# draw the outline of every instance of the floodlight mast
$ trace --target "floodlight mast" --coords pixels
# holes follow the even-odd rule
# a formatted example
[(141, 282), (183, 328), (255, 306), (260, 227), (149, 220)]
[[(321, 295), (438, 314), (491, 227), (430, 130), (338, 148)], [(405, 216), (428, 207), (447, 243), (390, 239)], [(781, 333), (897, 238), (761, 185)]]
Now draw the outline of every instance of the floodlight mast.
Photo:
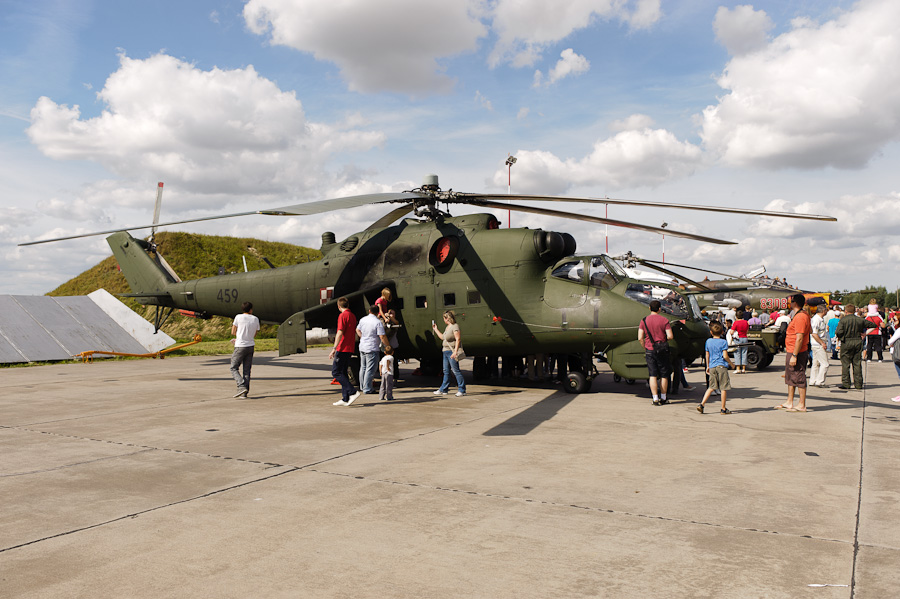
[[(505, 163), (508, 167), (508, 195), (511, 195), (511, 169), (512, 165), (516, 163), (517, 158), (509, 153)], [(511, 210), (508, 210), (508, 228), (511, 228)], [(508, 199), (508, 203), (510, 202)]]
[[(665, 236), (663, 232), (662, 237), (662, 263), (665, 264)], [(664, 229), (668, 226), (668, 222), (663, 222), (659, 228)]]

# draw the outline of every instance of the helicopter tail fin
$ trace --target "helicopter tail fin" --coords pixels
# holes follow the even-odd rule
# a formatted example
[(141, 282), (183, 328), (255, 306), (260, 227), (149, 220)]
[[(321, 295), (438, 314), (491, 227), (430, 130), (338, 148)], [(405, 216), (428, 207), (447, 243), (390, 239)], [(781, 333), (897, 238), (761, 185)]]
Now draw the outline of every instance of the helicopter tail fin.
[(133, 237), (127, 232), (121, 231), (109, 236), (107, 240), (126, 279), (133, 293), (128, 295), (142, 304), (159, 305), (172, 305), (170, 294), (165, 290), (168, 285), (180, 280), (165, 261), (148, 242)]

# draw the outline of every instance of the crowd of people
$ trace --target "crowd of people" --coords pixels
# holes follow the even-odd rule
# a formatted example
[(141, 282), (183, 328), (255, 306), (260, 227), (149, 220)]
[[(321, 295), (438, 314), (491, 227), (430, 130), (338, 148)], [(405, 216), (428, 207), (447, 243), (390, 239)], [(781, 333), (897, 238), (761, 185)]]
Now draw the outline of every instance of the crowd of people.
[[(806, 412), (807, 386), (824, 388), (830, 360), (841, 360), (841, 389), (863, 389), (862, 360), (882, 362), (886, 347), (900, 377), (900, 311), (895, 306), (887, 312), (882, 311), (875, 300), (858, 309), (853, 305), (833, 309), (821, 304), (810, 310), (802, 293), (790, 297), (791, 311), (756, 312), (745, 306), (737, 310), (729, 309), (709, 315), (711, 338), (707, 340), (704, 358), (707, 388), (697, 409), (701, 414), (712, 394), (721, 396), (721, 414), (731, 414), (726, 405), (727, 391), (731, 389), (729, 366), (734, 375), (747, 374), (748, 333), (763, 327), (772, 327), (778, 331), (785, 351), (785, 382), (788, 388), (786, 400), (774, 408), (797, 412)], [(391, 306), (392, 292), (387, 287), (359, 322), (350, 310), (347, 297), (337, 299), (339, 314), (334, 345), (331, 352), (333, 383), (341, 386), (341, 398), (332, 405), (349, 406), (363, 394), (378, 394), (382, 401), (393, 401), (393, 387), (399, 371), (398, 360), (393, 356), (398, 345), (397, 333), (400, 326), (396, 312)], [(669, 320), (660, 314), (660, 301), (652, 300), (649, 313), (638, 325), (638, 341), (644, 346), (652, 405), (666, 405), (670, 390), (675, 393), (680, 383), (685, 390), (692, 390), (684, 376), (685, 364), (669, 355), (669, 342), (674, 338)], [(232, 327), (234, 349), (231, 360), (231, 373), (237, 385), (236, 398), (246, 398), (249, 393), (255, 336), (259, 329), (259, 319), (252, 314), (252, 303), (245, 302)], [(444, 329), (432, 321), (432, 330), (442, 343), (443, 380), (434, 395), (448, 395), (451, 382), (455, 378), (458, 398), (466, 395), (466, 383), (460, 369), (460, 361), (465, 357), (461, 331), (453, 311), (448, 309), (442, 314)], [(570, 356), (563, 354), (547, 354), (503, 359), (504, 376), (524, 374), (533, 381), (546, 377), (560, 383), (565, 382)], [(357, 351), (360, 358), (359, 390), (352, 384), (348, 372), (351, 358)], [(499, 376), (498, 359), (487, 361), (488, 375)], [(380, 378), (379, 390), (374, 387), (376, 372)], [(900, 394), (892, 400), (900, 402)]]
[[(884, 348), (888, 348), (899, 377), (900, 374), (900, 312), (895, 306), (885, 313), (873, 298), (867, 306), (858, 308), (852, 304), (833, 308), (820, 304), (814, 308), (807, 306), (803, 294), (795, 294), (790, 298), (791, 309), (759, 314), (746, 306), (739, 310), (727, 310), (711, 316), (711, 330), (723, 330), (727, 355), (729, 347), (734, 355), (734, 374), (747, 373), (744, 351), (748, 329), (754, 325), (771, 327), (778, 331), (786, 354), (784, 379), (788, 390), (786, 400), (774, 408), (797, 412), (807, 412), (806, 399), (807, 385), (823, 388), (828, 386), (825, 382), (830, 360), (841, 360), (841, 384), (837, 387), (844, 390), (863, 389), (862, 360), (883, 362)], [(707, 343), (707, 375), (725, 365), (718, 357), (720, 344), (715, 335)], [(698, 408), (700, 412), (709, 394), (730, 388), (730, 380), (710, 376), (709, 390)], [(900, 403), (900, 395), (891, 399)]]

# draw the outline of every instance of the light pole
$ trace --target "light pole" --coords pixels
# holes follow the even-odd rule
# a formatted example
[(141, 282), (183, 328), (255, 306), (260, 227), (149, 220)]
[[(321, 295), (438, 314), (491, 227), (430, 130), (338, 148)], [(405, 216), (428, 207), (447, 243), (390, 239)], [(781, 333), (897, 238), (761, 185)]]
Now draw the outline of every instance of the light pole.
[[(508, 154), (508, 158), (507, 158), (505, 163), (508, 167), (508, 195), (511, 195), (511, 169), (512, 165), (516, 163), (517, 160), (515, 156)], [(511, 228), (511, 210), (508, 209), (508, 228)], [(510, 201), (508, 199), (508, 204)]]
[[(663, 232), (662, 237), (662, 263), (665, 264), (665, 236)], [(664, 222), (661, 224), (661, 228), (664, 229), (668, 226), (668, 222)]]

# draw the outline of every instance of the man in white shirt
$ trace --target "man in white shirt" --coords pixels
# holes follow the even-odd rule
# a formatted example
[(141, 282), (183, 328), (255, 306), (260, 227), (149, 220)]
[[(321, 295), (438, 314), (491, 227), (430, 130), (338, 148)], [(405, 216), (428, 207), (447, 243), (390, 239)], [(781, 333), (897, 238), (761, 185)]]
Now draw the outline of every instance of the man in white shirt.
[(823, 304), (818, 306), (817, 313), (812, 317), (811, 324), (810, 347), (812, 351), (812, 368), (810, 372), (810, 384), (814, 386), (825, 387), (825, 378), (829, 366), (828, 357), (826, 346), (828, 335), (826, 321), (824, 317), (827, 307)]
[[(260, 323), (258, 318), (252, 315), (253, 305), (249, 302), (243, 302), (242, 307), (242, 313), (236, 316), (233, 323), (232, 330), (234, 349), (231, 359), (231, 373), (237, 385), (237, 393), (233, 396), (237, 398), (246, 398), (249, 392), (252, 362), (255, 348), (255, 336), (260, 328)], [(243, 375), (239, 370), (242, 366)]]
[(387, 339), (384, 324), (378, 316), (380, 307), (374, 305), (369, 309), (369, 314), (360, 320), (357, 327), (357, 334), (360, 338), (359, 345), (359, 350), (361, 362), (360, 371), (360, 382), (363, 394), (373, 394), (377, 392), (374, 388), (373, 383), (380, 356), (379, 348), (382, 343), (386, 346), (391, 345)]

